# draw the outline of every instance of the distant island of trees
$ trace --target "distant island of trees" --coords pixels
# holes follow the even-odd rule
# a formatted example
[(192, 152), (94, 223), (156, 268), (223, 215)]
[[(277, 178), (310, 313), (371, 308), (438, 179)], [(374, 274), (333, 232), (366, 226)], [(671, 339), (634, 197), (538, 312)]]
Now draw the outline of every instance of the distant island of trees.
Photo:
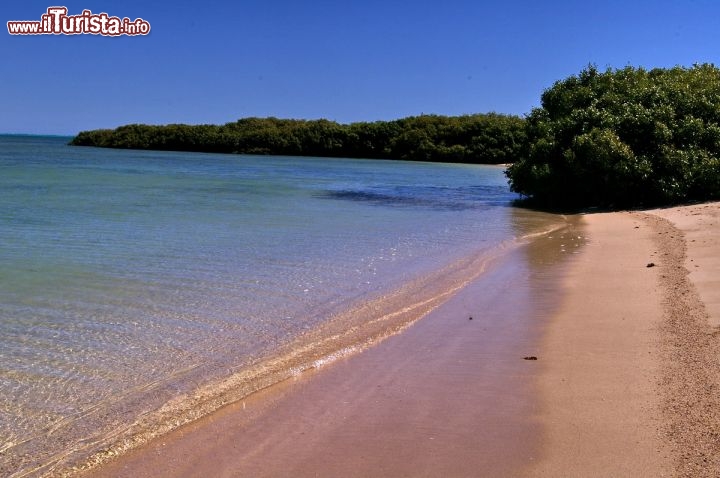
[(95, 130), (81, 132), (71, 141), (71, 145), (119, 148), (223, 153), (385, 159), (486, 164), (507, 163), (517, 158), (525, 141), (524, 121), (521, 117), (491, 113), (451, 117), (435, 115), (423, 115), (390, 121), (362, 122), (343, 124), (327, 120), (301, 120), (270, 118), (247, 118), (223, 125), (195, 125), (175, 124), (160, 126), (134, 124), (119, 127), (113, 130)]
[(493, 113), (452, 117), (432, 115), (423, 115), (396, 120), (342, 124), (326, 120), (295, 120), (271, 118), (248, 118), (223, 125), (129, 125), (110, 130), (83, 131), (71, 141), (72, 145), (123, 148), (231, 153), (391, 159), (486, 164), (511, 163), (506, 172), (511, 188), (537, 207), (572, 209), (592, 207), (611, 209), (668, 205), (686, 202), (720, 199), (720, 70), (710, 63), (685, 67), (647, 69), (631, 67), (601, 71), (592, 65), (545, 90), (541, 97), (541, 105), (524, 118)]

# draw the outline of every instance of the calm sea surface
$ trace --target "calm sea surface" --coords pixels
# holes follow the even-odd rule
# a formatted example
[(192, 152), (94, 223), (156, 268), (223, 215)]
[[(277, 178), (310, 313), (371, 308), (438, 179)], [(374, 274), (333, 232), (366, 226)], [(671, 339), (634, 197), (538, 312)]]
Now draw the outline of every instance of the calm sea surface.
[(270, 157), (109, 150), (66, 146), (67, 138), (0, 136), (0, 475), (40, 474), (108, 448), (130, 425), (152, 427), (152, 412), (208, 384), (269, 358), (335, 316), (471, 257), (496, 254), (500, 247), (548, 227), (553, 219), (510, 208), (512, 198), (501, 167), (364, 160)]

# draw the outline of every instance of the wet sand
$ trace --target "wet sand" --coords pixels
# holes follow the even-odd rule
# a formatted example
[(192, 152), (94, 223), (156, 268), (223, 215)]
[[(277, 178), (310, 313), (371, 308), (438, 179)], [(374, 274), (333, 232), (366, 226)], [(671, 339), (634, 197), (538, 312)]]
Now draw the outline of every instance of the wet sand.
[[(581, 242), (558, 233), (554, 238), (514, 250), (482, 276), (411, 327), (360, 354), (336, 362), (266, 390), (154, 442), (90, 474), (94, 476), (130, 477), (171, 476), (358, 476), (512, 476), (537, 453), (538, 428), (534, 416), (533, 380), (540, 363), (522, 358), (537, 355), (539, 327), (557, 304), (554, 284), (561, 275), (556, 271)], [(566, 253), (560, 244), (569, 241)]]
[(720, 335), (710, 321), (719, 319), (710, 305), (716, 298), (717, 259), (720, 254), (720, 204), (648, 212), (587, 215), (580, 228), (540, 239), (516, 251), (407, 330), (358, 355), (343, 359), (254, 395), (90, 472), (91, 476), (215, 476), (718, 476), (720, 469)]

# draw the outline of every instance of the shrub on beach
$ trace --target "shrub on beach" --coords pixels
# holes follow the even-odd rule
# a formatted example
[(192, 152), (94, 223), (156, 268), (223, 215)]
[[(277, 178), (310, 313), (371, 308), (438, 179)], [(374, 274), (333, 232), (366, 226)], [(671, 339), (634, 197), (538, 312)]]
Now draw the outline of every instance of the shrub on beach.
[(533, 110), (526, 119), (527, 140), (519, 159), (506, 170), (511, 189), (527, 197), (540, 206), (580, 208), (594, 206), (609, 208), (664, 205), (682, 202), (720, 198), (720, 70), (711, 64), (649, 70), (631, 67), (601, 71), (591, 65), (578, 75), (557, 82), (542, 94), (541, 107)]

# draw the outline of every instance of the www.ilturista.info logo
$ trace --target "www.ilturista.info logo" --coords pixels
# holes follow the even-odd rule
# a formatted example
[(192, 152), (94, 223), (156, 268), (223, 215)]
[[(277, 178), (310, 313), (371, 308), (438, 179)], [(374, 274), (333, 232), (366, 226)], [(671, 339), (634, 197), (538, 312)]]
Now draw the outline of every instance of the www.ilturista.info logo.
[(63, 34), (67, 35), (84, 34), (89, 34), (111, 36), (130, 35), (147, 35), (150, 31), (150, 23), (140, 18), (133, 21), (127, 18), (111, 17), (106, 13), (94, 14), (89, 10), (84, 10), (78, 15), (67, 15), (67, 7), (49, 7), (46, 14), (43, 14), (40, 21), (7, 21), (8, 32), (12, 35), (20, 35)]

